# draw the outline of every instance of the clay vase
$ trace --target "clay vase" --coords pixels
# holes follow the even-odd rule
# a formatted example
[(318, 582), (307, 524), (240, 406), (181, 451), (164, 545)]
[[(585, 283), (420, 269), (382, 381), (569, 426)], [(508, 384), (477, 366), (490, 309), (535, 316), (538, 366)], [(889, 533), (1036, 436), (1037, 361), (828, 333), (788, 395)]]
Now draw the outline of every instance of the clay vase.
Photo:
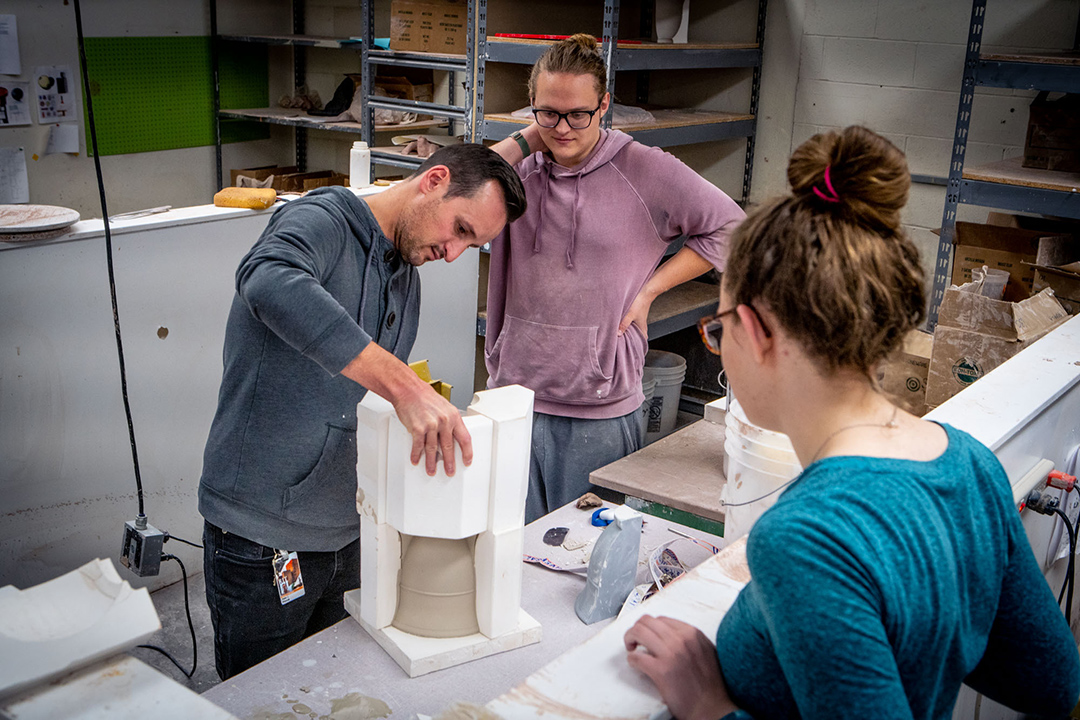
[(401, 564), (397, 609), (392, 625), (402, 631), (419, 636), (437, 638), (461, 637), (479, 632), (476, 608), (476, 587), (473, 549), (469, 538), (458, 540), (415, 536), (410, 539)]
[(655, 25), (658, 43), (665, 44), (671, 44), (675, 36), (679, 31), (682, 20), (683, 0), (655, 0)]

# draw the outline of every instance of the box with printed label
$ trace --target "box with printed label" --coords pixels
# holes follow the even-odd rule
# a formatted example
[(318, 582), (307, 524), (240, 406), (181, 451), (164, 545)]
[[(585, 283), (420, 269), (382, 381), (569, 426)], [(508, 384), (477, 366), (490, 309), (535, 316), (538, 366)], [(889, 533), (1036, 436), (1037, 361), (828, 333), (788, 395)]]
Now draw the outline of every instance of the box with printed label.
[(938, 323), (934, 331), (932, 355), (927, 378), (926, 403), (931, 409), (944, 402), (1068, 319), (1068, 315), (1050, 290), (1045, 290), (1028, 299), (1016, 303), (991, 299), (960, 288), (953, 288), (946, 291), (939, 310)]
[(466, 49), (467, 4), (459, 0), (429, 0), (422, 2), (411, 0), (392, 0), (391, 5), (390, 46), (391, 50), (453, 54), (464, 54)]

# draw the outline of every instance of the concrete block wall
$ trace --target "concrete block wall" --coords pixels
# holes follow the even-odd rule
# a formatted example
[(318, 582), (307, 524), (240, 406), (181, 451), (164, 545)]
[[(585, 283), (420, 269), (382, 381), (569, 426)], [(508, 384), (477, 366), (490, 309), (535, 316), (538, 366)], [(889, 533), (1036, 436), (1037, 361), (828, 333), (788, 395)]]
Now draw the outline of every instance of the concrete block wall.
[[(765, 74), (762, 87), (764, 108), (773, 110), (760, 121), (791, 118), (789, 153), (815, 133), (860, 123), (882, 134), (906, 153), (912, 174), (946, 178), (951, 153), (971, 9), (965, 0), (788, 0), (770, 4), (770, 25), (766, 40)], [(988, 0), (982, 51), (1060, 50), (1072, 47), (1080, 5), (1071, 0)], [(1022, 155), (1032, 92), (981, 87), (976, 91), (966, 161), (968, 167)], [(931, 231), (940, 225), (946, 189), (941, 185), (915, 184), (903, 219), (907, 230), (919, 245), (928, 271), (936, 254), (937, 238)], [(755, 200), (787, 191), (780, 138), (784, 127), (764, 127), (762, 140), (768, 156), (757, 159)], [(984, 221), (987, 209), (963, 205), (958, 213), (961, 220)], [(773, 90), (786, 95), (794, 105), (790, 114), (776, 108), (778, 101), (766, 99)], [(797, 60), (791, 48), (777, 46), (793, 40), (799, 44)], [(792, 97), (790, 74), (796, 75)]]

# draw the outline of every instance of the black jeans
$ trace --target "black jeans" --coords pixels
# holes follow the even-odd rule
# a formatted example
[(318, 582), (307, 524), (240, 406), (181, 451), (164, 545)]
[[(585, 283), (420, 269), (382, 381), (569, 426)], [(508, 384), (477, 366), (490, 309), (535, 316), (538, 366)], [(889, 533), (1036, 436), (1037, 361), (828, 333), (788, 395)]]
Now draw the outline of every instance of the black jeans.
[(336, 623), (346, 617), (343, 601), (343, 593), (360, 586), (360, 551), (358, 539), (336, 552), (297, 552), (306, 594), (282, 606), (274, 580), (272, 562), (275, 550), (223, 530), (207, 522), (204, 529), (204, 569), (207, 600), (215, 633), (215, 656), (218, 675), (225, 680), (284, 650), (303, 639)]

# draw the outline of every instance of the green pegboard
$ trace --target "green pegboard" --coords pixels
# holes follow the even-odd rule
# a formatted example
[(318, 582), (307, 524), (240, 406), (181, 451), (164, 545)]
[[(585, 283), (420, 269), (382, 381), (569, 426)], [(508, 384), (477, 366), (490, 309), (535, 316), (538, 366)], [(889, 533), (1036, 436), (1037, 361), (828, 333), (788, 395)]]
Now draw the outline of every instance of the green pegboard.
[[(102, 156), (212, 145), (215, 140), (210, 37), (97, 37), (85, 41), (99, 152)], [(267, 54), (265, 46), (222, 42), (219, 47), (219, 72), (222, 109), (269, 106)], [(264, 124), (241, 121), (222, 121), (222, 142), (234, 142), (269, 138), (269, 128)], [(87, 128), (87, 148), (91, 144)]]

